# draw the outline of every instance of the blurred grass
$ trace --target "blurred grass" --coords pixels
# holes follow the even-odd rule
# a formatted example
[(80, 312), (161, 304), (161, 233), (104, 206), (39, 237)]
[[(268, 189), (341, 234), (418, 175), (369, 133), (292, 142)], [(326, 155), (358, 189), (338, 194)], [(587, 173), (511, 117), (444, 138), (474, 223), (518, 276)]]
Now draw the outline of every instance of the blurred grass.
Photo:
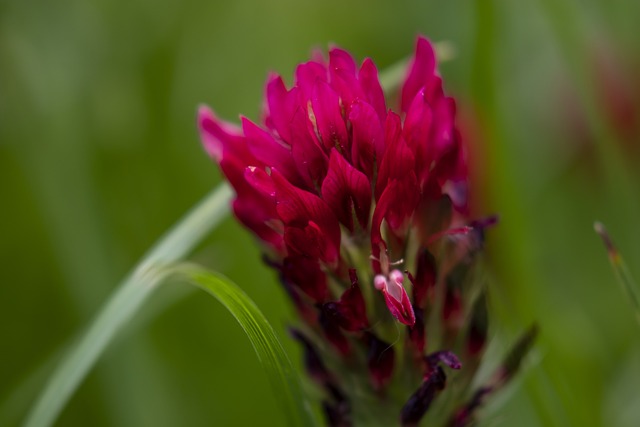
[[(130, 274), (122, 280), (87, 327), (65, 353), (29, 411), (25, 425), (34, 427), (52, 425), (84, 379), (108, 346), (126, 327), (131, 327), (131, 320), (144, 310), (145, 304), (153, 292), (157, 290), (172, 272), (167, 270), (171, 264), (181, 261), (192, 253), (195, 247), (205, 239), (229, 213), (229, 204), (234, 193), (228, 185), (221, 184), (193, 208), (167, 232), (163, 234), (155, 244), (133, 268)], [(215, 296), (237, 317), (242, 315), (242, 304), (238, 304), (244, 294), (229, 298), (235, 285), (219, 279), (213, 281), (219, 285), (208, 290)], [(262, 314), (256, 311), (249, 320), (262, 320)], [(222, 293), (216, 293), (215, 289), (221, 289)], [(246, 328), (247, 321), (241, 324)], [(258, 332), (263, 332), (258, 325)], [(237, 303), (230, 305), (229, 301)], [(270, 327), (267, 322), (265, 327)]]
[[(640, 3), (632, 0), (567, 0), (530, 2), (404, 1), (251, 2), (148, 1), (8, 0), (0, 3), (0, 257), (3, 266), (0, 293), (0, 403), (92, 317), (117, 282), (156, 238), (216, 184), (220, 177), (199, 146), (195, 128), (195, 105), (206, 101), (228, 120), (240, 114), (257, 117), (266, 71), (277, 70), (289, 80), (295, 64), (305, 60), (311, 48), (334, 42), (385, 67), (410, 54), (416, 32), (455, 44), (457, 58), (441, 67), (447, 89), (456, 96), (462, 114), (478, 124), (466, 131), (480, 160), (475, 189), (478, 213), (500, 213), (502, 223), (489, 234), (488, 256), (494, 279), (491, 284), (496, 333), (512, 338), (533, 319), (539, 321), (541, 362), (527, 377), (498, 418), (504, 425), (634, 425), (635, 386), (640, 366), (633, 313), (615, 281), (591, 224), (596, 218), (608, 224), (635, 277), (640, 277), (640, 227), (638, 223), (638, 134), (625, 140), (619, 136), (598, 91), (602, 82), (593, 65), (596, 46), (602, 44), (628, 64), (634, 80), (623, 88), (635, 99), (634, 121), (638, 120), (640, 45), (637, 35)], [(268, 418), (275, 426), (283, 421), (251, 348), (231, 317), (206, 298), (189, 294), (161, 313), (145, 330), (122, 338), (113, 346), (63, 414), (58, 425), (134, 426), (143, 425), (251, 425)], [(241, 285), (279, 332), (290, 317), (288, 304), (248, 235), (229, 219), (195, 258), (223, 272)], [(297, 349), (285, 336), (282, 341), (295, 362)]]

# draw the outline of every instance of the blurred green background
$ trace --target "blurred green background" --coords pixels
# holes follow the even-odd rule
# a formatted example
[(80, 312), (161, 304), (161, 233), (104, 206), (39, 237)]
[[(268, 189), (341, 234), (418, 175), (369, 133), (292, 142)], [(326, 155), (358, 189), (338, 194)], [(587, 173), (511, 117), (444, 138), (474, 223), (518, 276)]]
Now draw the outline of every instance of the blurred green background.
[[(411, 54), (417, 33), (454, 44), (456, 57), (440, 66), (448, 92), (458, 98), (461, 126), (474, 149), (476, 179), (473, 190), (478, 214), (500, 213), (502, 223), (490, 233), (487, 257), (495, 335), (509, 341), (534, 319), (541, 325), (541, 338), (520, 380), (504, 392), (488, 425), (549, 426), (637, 426), (640, 421), (640, 330), (630, 305), (613, 275), (604, 250), (591, 225), (597, 219), (606, 223), (636, 277), (640, 277), (640, 74), (640, 2), (633, 0), (547, 0), (527, 1), (467, 0), (235, 1), (7, 0), (0, 2), (0, 336), (0, 425), (17, 425), (67, 344), (85, 327), (119, 281), (152, 243), (220, 180), (219, 172), (200, 147), (195, 124), (195, 107), (204, 101), (231, 121), (240, 113), (257, 118), (266, 74), (273, 69), (290, 79), (295, 64), (306, 60), (311, 49), (337, 43), (361, 59), (370, 55), (381, 69)], [(210, 426), (281, 425), (283, 418), (247, 338), (222, 306), (202, 293), (173, 284), (160, 291), (105, 354), (59, 418), (59, 426)], [(250, 236), (229, 218), (193, 257), (227, 274), (245, 289), (281, 334), (289, 354), (298, 363), (298, 350), (282, 332), (292, 313), (273, 276), (263, 265)]]

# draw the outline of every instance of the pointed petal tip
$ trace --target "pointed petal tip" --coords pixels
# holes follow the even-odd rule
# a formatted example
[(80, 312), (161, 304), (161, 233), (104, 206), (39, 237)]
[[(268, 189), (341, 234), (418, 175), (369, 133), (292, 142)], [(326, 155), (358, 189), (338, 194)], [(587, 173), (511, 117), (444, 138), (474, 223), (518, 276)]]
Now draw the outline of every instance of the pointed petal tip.
[(275, 72), (270, 71), (267, 76), (266, 84), (265, 84), (267, 96), (267, 102), (270, 102), (269, 97), (278, 94), (276, 93), (287, 92), (286, 85), (281, 75)]
[(388, 277), (378, 273), (374, 278), (374, 286), (377, 290), (381, 291), (384, 297), (386, 305), (393, 317), (401, 323), (411, 327), (415, 326), (416, 320), (414, 311), (409, 298), (402, 284), (403, 278), (403, 273), (398, 270), (393, 270)]
[(205, 104), (199, 104), (197, 110), (197, 124), (202, 144), (206, 152), (214, 159), (218, 162), (220, 162), (222, 158), (224, 149), (224, 143), (221, 141), (219, 133), (215, 130), (217, 122), (217, 117), (211, 108)]
[(383, 288), (383, 292), (385, 299), (386, 304), (389, 310), (395, 319), (401, 323), (410, 327), (414, 326), (416, 322), (415, 315), (413, 308), (410, 304), (408, 297), (403, 296), (402, 301), (398, 301), (385, 290)]
[(416, 55), (419, 51), (420, 53), (429, 54), (430, 56), (434, 56), (434, 51), (433, 44), (430, 39), (421, 34), (416, 37)]
[(369, 57), (365, 57), (362, 62), (361, 67), (371, 67), (373, 68), (377, 74), (377, 68), (373, 59)]
[(275, 80), (281, 79), (281, 77), (277, 72), (273, 71), (268, 71), (267, 74), (267, 84)]
[(199, 128), (202, 129), (203, 123), (206, 120), (215, 120), (215, 115), (212, 109), (207, 105), (203, 103), (197, 105), (197, 120)]

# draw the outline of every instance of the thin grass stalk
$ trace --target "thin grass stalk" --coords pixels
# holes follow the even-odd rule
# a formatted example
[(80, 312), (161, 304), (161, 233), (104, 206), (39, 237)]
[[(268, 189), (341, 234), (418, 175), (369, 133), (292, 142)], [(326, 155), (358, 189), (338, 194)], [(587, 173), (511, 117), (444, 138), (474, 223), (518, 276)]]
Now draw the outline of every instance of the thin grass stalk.
[(617, 248), (614, 244), (608, 232), (602, 223), (596, 222), (594, 225), (595, 232), (600, 235), (607, 250), (612, 267), (618, 280), (634, 311), (637, 320), (640, 325), (640, 299), (638, 295), (638, 285), (631, 274), (625, 262)]
[(205, 237), (218, 225), (228, 212), (229, 201), (232, 195), (231, 188), (224, 184), (216, 189), (194, 208), (160, 240), (137, 265), (126, 279), (121, 283), (94, 320), (58, 366), (41, 392), (24, 423), (24, 427), (42, 427), (52, 425), (81, 382), (114, 337), (127, 323), (133, 317), (164, 277), (164, 273), (160, 274), (152, 269), (154, 265), (176, 262), (184, 257)]

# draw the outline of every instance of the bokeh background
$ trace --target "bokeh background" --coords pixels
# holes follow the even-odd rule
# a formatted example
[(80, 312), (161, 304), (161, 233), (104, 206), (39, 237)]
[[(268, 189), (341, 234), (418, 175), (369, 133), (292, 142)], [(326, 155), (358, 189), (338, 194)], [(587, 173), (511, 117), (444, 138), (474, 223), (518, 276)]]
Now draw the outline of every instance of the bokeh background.
[[(604, 248), (591, 227), (596, 218), (606, 223), (636, 277), (640, 276), (640, 2), (633, 0), (539, 0), (515, 2), (492, 0), (209, 1), (89, 0), (3, 0), (0, 5), (0, 425), (17, 425), (66, 347), (88, 323), (122, 277), (161, 234), (219, 182), (221, 176), (200, 147), (195, 124), (196, 105), (208, 102), (223, 118), (258, 117), (266, 72), (274, 70), (290, 78), (296, 63), (306, 60), (311, 49), (337, 43), (361, 59), (369, 55), (382, 69), (411, 54), (417, 33), (452, 44), (456, 56), (440, 66), (448, 92), (458, 98), (461, 127), (473, 149), (475, 210), (479, 215), (499, 213), (502, 223), (490, 232), (487, 256), (493, 318), (492, 334), (506, 343), (534, 320), (541, 326), (541, 337), (519, 380), (501, 394), (488, 426), (637, 426), (640, 421), (640, 329), (630, 305), (609, 266)], [(161, 290), (108, 350), (59, 418), (59, 426), (211, 426), (282, 425), (283, 417), (248, 340), (223, 307), (203, 293), (172, 284)], [(214, 232), (193, 258), (226, 273), (246, 290), (281, 333), (292, 314), (271, 272), (264, 267), (250, 236), (229, 219)], [(297, 364), (299, 351), (282, 332), (285, 347)]]

